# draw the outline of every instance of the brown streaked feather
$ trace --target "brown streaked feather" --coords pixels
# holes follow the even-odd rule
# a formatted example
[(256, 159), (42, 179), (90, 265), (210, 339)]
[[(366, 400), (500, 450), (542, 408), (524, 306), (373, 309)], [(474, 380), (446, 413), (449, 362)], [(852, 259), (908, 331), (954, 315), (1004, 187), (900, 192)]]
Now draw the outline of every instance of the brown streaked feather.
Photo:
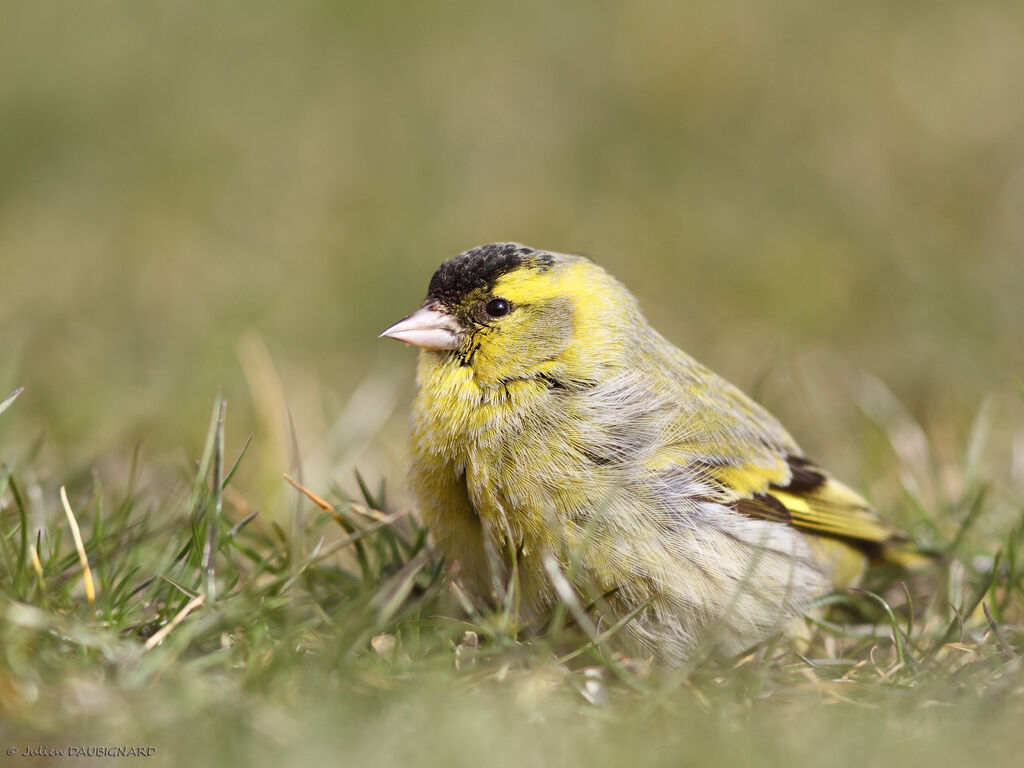
[(792, 516), (783, 503), (769, 493), (756, 493), (751, 497), (737, 501), (733, 506), (736, 510), (753, 517), (757, 517), (784, 523), (793, 523)]
[(827, 476), (821, 471), (815, 468), (812, 462), (805, 458), (792, 456), (787, 456), (787, 463), (791, 472), (790, 482), (784, 487), (792, 493), (806, 493), (814, 490), (826, 482)]

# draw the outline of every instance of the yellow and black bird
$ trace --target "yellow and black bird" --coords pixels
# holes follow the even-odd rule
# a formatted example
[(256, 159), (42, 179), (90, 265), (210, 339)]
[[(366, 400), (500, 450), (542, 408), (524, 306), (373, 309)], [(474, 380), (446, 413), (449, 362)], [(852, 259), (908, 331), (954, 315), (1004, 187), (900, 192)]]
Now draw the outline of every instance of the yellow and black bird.
[(441, 551), (459, 564), (459, 577), (471, 590), (488, 595), (515, 574), (522, 613), (540, 622), (558, 600), (552, 579), (562, 575), (582, 596), (593, 598), (616, 618), (635, 614), (624, 629), (635, 645), (670, 662), (680, 662), (710, 638), (724, 652), (737, 652), (792, 624), (822, 594), (857, 582), (869, 560), (900, 560), (901, 535), (879, 518), (864, 499), (807, 459), (779, 421), (743, 393), (674, 346), (649, 325), (630, 292), (598, 265), (583, 257), (536, 250), (513, 242), (474, 247), (443, 263), (433, 275), (423, 307), (380, 334), (421, 347), (412, 428), (412, 484), (424, 519)]

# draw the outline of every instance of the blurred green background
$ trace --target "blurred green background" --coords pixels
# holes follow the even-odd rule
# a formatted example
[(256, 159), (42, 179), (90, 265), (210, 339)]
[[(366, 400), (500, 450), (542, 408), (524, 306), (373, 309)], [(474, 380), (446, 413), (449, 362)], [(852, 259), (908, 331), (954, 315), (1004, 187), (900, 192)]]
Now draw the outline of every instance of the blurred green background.
[[(990, 394), (1012, 392), (1024, 365), (1024, 10), (1020, 3), (656, 2), (298, 2), (3, 3), (0, 26), (0, 389), (28, 388), (4, 427), (8, 437), (41, 435), (68, 467), (84, 471), (104, 451), (126, 456), (137, 439), (156, 455), (197, 452), (217, 387), (229, 399), (229, 446), (253, 431), (282, 456), (284, 404), (291, 408), (300, 445), (312, 454), (341, 435), (354, 461), (375, 434), (385, 434), (378, 473), (400, 478), (405, 405), (411, 390), (413, 352), (375, 338), (380, 330), (418, 305), (435, 265), (465, 248), (500, 239), (589, 254), (635, 291), (656, 327), (697, 357), (763, 398), (810, 448), (837, 457), (820, 422), (857, 401), (856, 386), (837, 396), (833, 387), (866, 374), (878, 376), (919, 419), (964, 424)], [(810, 369), (829, 391), (817, 410), (796, 383)]]

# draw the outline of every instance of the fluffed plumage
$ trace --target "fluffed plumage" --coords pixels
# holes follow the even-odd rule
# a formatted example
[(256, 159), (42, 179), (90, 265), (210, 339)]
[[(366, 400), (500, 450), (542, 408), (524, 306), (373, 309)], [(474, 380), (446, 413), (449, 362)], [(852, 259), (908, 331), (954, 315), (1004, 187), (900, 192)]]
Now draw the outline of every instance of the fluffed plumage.
[(442, 264), (432, 278), (423, 308), (381, 334), (421, 346), (412, 429), (412, 483), (424, 519), (440, 549), (459, 564), (461, 581), (477, 593), (492, 594), (515, 573), (524, 615), (541, 622), (557, 600), (549, 575), (553, 563), (583, 597), (619, 617), (637, 612), (624, 629), (635, 645), (672, 663), (686, 659), (698, 644), (709, 639), (726, 652), (737, 652), (790, 625), (821, 594), (856, 582), (869, 559), (885, 559), (902, 539), (861, 497), (805, 458), (795, 441), (764, 408), (667, 341), (647, 323), (630, 291), (589, 259), (500, 243), (471, 249)]

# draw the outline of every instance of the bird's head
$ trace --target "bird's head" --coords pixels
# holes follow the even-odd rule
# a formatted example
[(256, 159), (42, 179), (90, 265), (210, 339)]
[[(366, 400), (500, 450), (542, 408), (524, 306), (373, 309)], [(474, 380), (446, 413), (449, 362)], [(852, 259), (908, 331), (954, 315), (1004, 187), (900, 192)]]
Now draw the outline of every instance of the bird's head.
[(556, 385), (569, 386), (597, 378), (599, 371), (620, 361), (624, 346), (629, 343), (628, 330), (644, 323), (629, 292), (598, 265), (582, 257), (537, 250), (515, 243), (499, 243), (473, 248), (443, 263), (433, 275), (423, 307), (380, 334), (423, 348), (436, 364), (469, 366), (477, 383), (485, 389), (518, 379), (543, 378)]

